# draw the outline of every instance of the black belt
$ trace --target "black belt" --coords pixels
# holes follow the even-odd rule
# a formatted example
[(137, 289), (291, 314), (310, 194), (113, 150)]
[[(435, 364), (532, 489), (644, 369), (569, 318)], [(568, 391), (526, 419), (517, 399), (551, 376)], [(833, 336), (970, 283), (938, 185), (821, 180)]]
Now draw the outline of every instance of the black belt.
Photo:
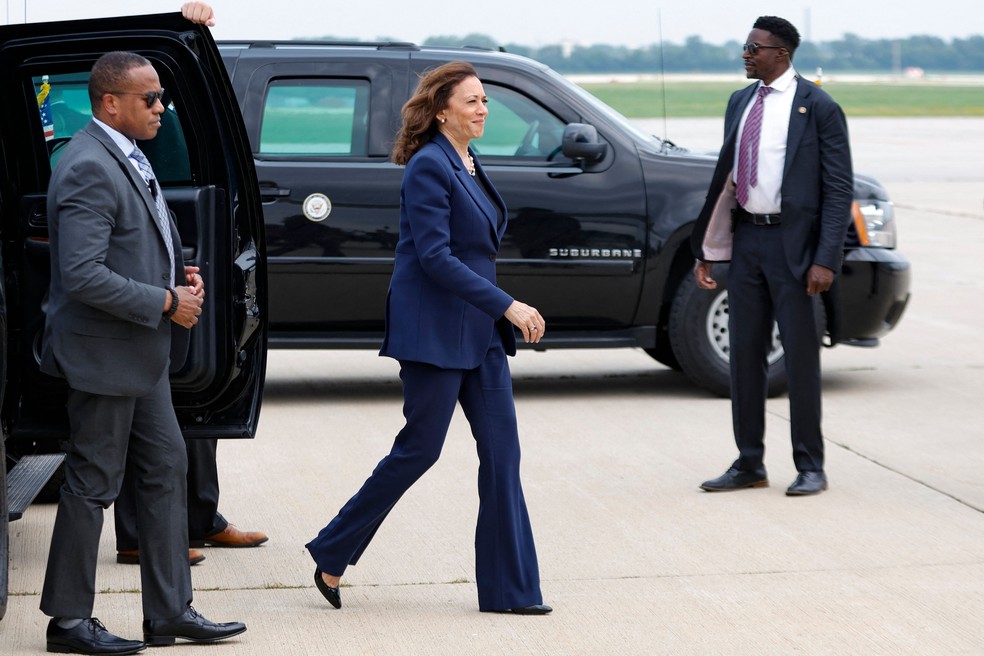
[(773, 214), (758, 214), (750, 213), (738, 206), (734, 211), (734, 216), (738, 221), (760, 226), (767, 225), (776, 225), (781, 224), (781, 214), (777, 213)]

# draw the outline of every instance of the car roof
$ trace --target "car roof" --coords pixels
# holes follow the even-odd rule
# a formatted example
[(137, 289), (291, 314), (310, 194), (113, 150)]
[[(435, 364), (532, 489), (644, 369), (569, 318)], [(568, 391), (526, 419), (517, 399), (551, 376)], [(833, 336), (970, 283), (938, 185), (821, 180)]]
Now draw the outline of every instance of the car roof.
[(529, 58), (504, 51), (474, 46), (421, 46), (411, 42), (389, 41), (279, 40), (245, 41), (234, 40), (216, 42), (223, 57), (254, 56), (260, 57), (267, 56), (272, 57), (297, 55), (299, 50), (311, 55), (329, 57), (353, 57), (361, 54), (371, 58), (375, 57), (375, 53), (409, 53), (410, 58), (437, 62), (463, 60), (478, 65), (501, 66), (505, 64), (534, 71), (550, 70), (548, 66)]

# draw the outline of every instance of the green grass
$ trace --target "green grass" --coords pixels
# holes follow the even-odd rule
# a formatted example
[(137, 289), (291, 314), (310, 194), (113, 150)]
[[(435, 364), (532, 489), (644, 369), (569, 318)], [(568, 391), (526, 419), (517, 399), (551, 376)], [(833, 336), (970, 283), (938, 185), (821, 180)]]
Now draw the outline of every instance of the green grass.
[[(984, 116), (984, 88), (972, 86), (949, 86), (926, 83), (886, 83), (830, 82), (822, 87), (841, 104), (848, 117), (963, 116)], [(717, 117), (722, 115), (730, 94), (741, 87), (741, 83), (717, 82), (690, 82), (672, 81), (665, 84), (665, 105), (666, 115), (673, 118)], [(629, 118), (649, 118), (663, 115), (663, 86), (655, 82), (613, 83), (585, 84), (581, 86)]]

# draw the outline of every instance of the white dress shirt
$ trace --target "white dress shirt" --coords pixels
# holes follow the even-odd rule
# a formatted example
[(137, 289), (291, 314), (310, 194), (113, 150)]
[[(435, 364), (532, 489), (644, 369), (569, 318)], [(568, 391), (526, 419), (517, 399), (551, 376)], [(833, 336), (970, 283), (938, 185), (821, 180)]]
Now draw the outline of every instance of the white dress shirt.
[(136, 161), (130, 157), (135, 148), (135, 143), (117, 130), (93, 116), (92, 120), (107, 133), (120, 149), (133, 167), (140, 174), (142, 179), (142, 174)]
[[(759, 145), (757, 185), (749, 189), (749, 197), (744, 209), (753, 214), (772, 214), (779, 213), (781, 209), (781, 193), (782, 177), (784, 168), (789, 124), (792, 107), (797, 87), (795, 70), (791, 66), (771, 84), (773, 91), (764, 98), (763, 114)], [(735, 151), (735, 158), (732, 176), (736, 176), (738, 168), (738, 154), (741, 150), (741, 139), (747, 117), (757, 97), (756, 92), (746, 107), (741, 119)]]

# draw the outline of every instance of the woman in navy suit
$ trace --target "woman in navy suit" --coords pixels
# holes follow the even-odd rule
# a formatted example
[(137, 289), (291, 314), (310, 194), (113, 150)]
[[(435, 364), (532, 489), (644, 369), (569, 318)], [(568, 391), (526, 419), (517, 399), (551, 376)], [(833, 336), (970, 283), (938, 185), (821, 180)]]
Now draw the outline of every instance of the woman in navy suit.
[(335, 608), (342, 606), (338, 586), (346, 566), (355, 565), (383, 520), (404, 492), (438, 460), (455, 407), (460, 403), (477, 442), (480, 505), (476, 537), (476, 575), (480, 610), (540, 615), (553, 610), (542, 603), (534, 542), (519, 475), (520, 450), (507, 356), (516, 354), (515, 325), (528, 343), (540, 341), (546, 325), (537, 309), (514, 299), (495, 285), (495, 257), (506, 226), (506, 207), (468, 146), (471, 140), (482, 136), (488, 111), (486, 94), (471, 64), (453, 61), (424, 74), (413, 97), (404, 106), (392, 160), (406, 167), (401, 190), (400, 233), (386, 307), (386, 334), (380, 353), (400, 361), (406, 422), (389, 453), (377, 466), (372, 475), (314, 540), (306, 545), (317, 565), (314, 577), (317, 587)]

